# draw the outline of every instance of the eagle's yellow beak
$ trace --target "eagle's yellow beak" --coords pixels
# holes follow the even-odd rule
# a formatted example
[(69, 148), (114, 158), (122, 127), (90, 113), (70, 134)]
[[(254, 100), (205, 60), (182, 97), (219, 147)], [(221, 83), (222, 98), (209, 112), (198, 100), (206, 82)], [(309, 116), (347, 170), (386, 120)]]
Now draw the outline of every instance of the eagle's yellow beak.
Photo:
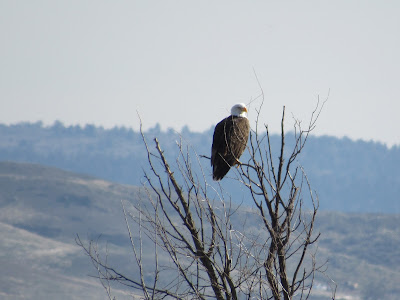
[(244, 107), (242, 111), (245, 111), (247, 113), (248, 112), (246, 107)]

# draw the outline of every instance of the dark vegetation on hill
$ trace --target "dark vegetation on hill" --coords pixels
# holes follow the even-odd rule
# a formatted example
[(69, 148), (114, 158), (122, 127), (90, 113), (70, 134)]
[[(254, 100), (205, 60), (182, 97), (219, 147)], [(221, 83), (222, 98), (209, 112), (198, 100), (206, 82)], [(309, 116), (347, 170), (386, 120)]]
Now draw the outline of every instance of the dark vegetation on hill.
[[(0, 161), (8, 161), (33, 162), (91, 175), (118, 183), (141, 185), (143, 178), (143, 169), (146, 165), (146, 156), (140, 133), (123, 127), (108, 129), (91, 125), (66, 127), (60, 122), (55, 122), (52, 126), (46, 127), (39, 123), (22, 123), (10, 126), (0, 125)], [(311, 136), (298, 161), (307, 173), (313, 188), (319, 196), (321, 210), (330, 210), (348, 212), (367, 212), (400, 213), (400, 173), (398, 169), (400, 162), (400, 150), (398, 146), (389, 148), (379, 143), (360, 141), (353, 141), (347, 138), (324, 137), (315, 137)], [(174, 160), (177, 155), (176, 141), (182, 138), (194, 148), (199, 155), (210, 155), (213, 127), (202, 133), (191, 132), (186, 126), (179, 135), (173, 130), (161, 131), (159, 125), (145, 132), (150, 147), (153, 147), (153, 137), (157, 136), (169, 160)], [(235, 170), (231, 170), (224, 182), (224, 187), (235, 194), (239, 192), (235, 179)], [(211, 171), (208, 159), (202, 158), (206, 176), (210, 176)], [(272, 144), (279, 146), (279, 135), (272, 135)], [(293, 134), (287, 136), (288, 150), (293, 139)], [(247, 199), (234, 198), (233, 200), (239, 203)], [(241, 160), (246, 162), (246, 153)]]

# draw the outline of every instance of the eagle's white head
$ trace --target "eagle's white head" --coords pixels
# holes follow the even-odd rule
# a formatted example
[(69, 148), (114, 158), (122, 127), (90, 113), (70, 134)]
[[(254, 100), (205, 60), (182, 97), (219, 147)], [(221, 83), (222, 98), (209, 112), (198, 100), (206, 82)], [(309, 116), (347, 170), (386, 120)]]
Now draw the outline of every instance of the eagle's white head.
[(237, 103), (239, 104), (235, 104), (231, 109), (231, 115), (241, 117), (247, 118), (247, 108), (245, 104), (243, 103)]

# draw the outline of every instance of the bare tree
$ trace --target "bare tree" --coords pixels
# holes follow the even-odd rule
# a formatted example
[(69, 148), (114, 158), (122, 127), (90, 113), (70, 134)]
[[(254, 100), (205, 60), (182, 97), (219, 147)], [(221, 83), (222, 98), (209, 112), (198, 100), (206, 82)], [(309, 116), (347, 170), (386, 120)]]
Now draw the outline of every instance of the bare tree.
[[(251, 199), (254, 208), (245, 208), (232, 204), (230, 196), (223, 188), (223, 184), (215, 185), (208, 183), (203, 164), (206, 158), (200, 156), (181, 139), (177, 144), (179, 155), (172, 165), (167, 160), (158, 140), (154, 139), (155, 152), (151, 148), (142, 132), (149, 167), (149, 171), (145, 171), (144, 197), (129, 209), (124, 202), (122, 205), (138, 276), (132, 278), (115, 269), (99, 256), (99, 252), (93, 242), (86, 245), (78, 238), (77, 243), (84, 248), (98, 271), (98, 275), (111, 300), (110, 283), (114, 281), (134, 289), (146, 299), (160, 299), (164, 298), (187, 299), (308, 299), (313, 286), (315, 272), (319, 270), (315, 260), (315, 243), (319, 236), (313, 232), (318, 206), (318, 199), (312, 191), (306, 175), (296, 159), (303, 149), (310, 133), (314, 128), (323, 104), (313, 112), (310, 121), (304, 130), (298, 120), (294, 121), (294, 135), (291, 148), (286, 150), (285, 119), (285, 107), (282, 114), (280, 144), (272, 145), (268, 127), (260, 134), (260, 115), (262, 104), (257, 111), (256, 128), (251, 132), (247, 161), (243, 161), (234, 173), (238, 184), (243, 187), (243, 196)], [(275, 146), (279, 148), (278, 152), (272, 151)]]
[[(265, 126), (266, 135), (261, 137), (258, 133), (258, 127), (250, 139), (250, 160), (248, 164), (242, 165), (240, 175), (242, 182), (248, 188), (265, 230), (268, 232), (268, 242), (258, 247), (257, 252), (261, 250), (266, 255), (257, 257), (258, 264), (257, 269), (258, 276), (251, 278), (251, 285), (261, 289), (268, 287), (264, 294), (271, 292), (273, 299), (292, 299), (298, 291), (300, 300), (309, 297), (312, 287), (315, 272), (317, 269), (313, 253), (308, 268), (304, 268), (306, 255), (310, 247), (319, 238), (319, 234), (314, 237), (313, 232), (315, 220), (318, 208), (318, 200), (312, 192), (307, 176), (300, 165), (294, 166), (297, 157), (304, 147), (309, 134), (313, 129), (320, 112), (317, 106), (306, 129), (302, 130), (300, 121), (295, 120), (294, 129), (294, 146), (285, 157), (285, 148), (286, 140), (284, 127), (285, 113), (285, 107), (283, 111), (281, 125), (281, 133), (279, 157), (275, 160), (272, 154), (270, 138), (268, 126)], [(305, 196), (302, 192), (305, 183), (311, 208), (309, 205), (304, 213)]]

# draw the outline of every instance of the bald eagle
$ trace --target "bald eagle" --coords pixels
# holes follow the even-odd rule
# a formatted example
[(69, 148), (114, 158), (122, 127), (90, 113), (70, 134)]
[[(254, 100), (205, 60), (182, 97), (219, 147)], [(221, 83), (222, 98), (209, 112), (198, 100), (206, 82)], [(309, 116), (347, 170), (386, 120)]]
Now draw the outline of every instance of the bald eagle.
[(250, 130), (250, 126), (247, 117), (247, 109), (244, 103), (240, 103), (233, 106), (231, 110), (231, 116), (224, 119), (217, 124), (214, 131), (211, 155), (211, 165), (213, 169), (213, 179), (217, 181), (221, 180), (228, 172), (233, 165), (240, 164), (239, 159), (246, 147)]

